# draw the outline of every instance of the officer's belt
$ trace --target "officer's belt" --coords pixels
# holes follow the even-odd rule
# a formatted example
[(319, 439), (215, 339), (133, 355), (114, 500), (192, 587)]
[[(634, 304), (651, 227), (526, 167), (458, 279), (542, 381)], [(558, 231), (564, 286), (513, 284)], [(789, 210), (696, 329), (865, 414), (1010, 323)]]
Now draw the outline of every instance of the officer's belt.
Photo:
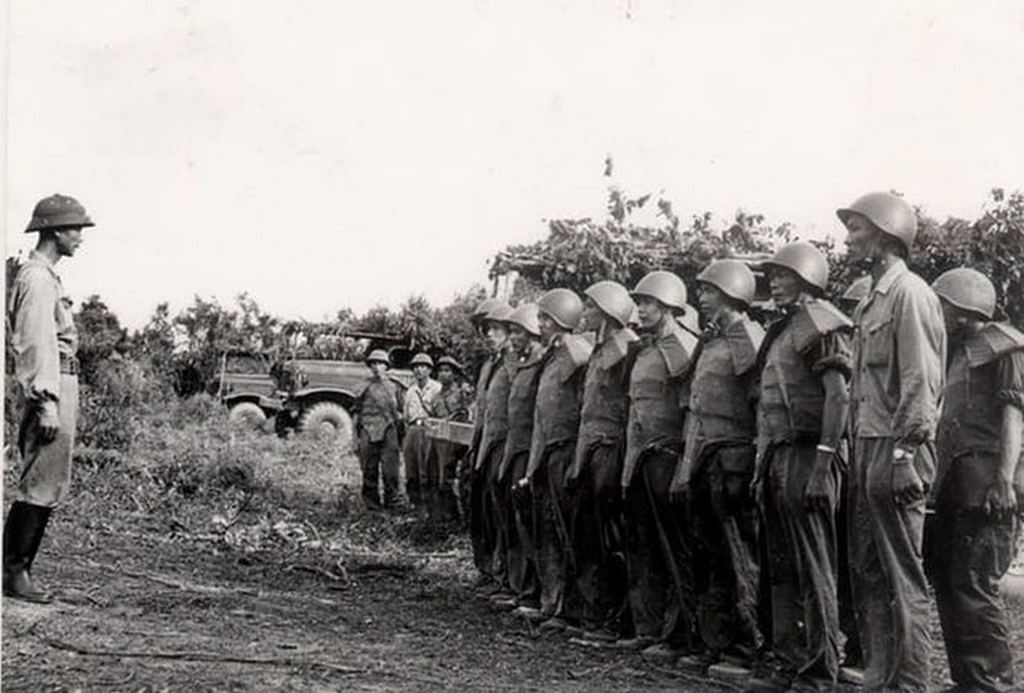
[(80, 372), (79, 360), (74, 356), (61, 353), (59, 361), (59, 369), (62, 374), (76, 375)]

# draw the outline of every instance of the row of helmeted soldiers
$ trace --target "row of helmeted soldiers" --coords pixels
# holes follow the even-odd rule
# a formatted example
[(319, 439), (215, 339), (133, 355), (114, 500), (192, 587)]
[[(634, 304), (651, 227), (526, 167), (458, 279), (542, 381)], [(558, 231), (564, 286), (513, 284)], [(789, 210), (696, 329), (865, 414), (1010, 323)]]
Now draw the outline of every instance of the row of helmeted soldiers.
[(756, 279), (745, 262), (718, 259), (697, 276), (702, 330), (682, 279), (667, 271), (651, 271), (631, 291), (614, 281), (599, 281), (583, 293), (557, 288), (515, 309), (495, 299), (484, 300), (473, 316), (493, 351), (478, 375), (474, 442), (467, 457), (471, 538), (475, 562), (491, 601), (549, 629), (566, 630), (593, 645), (642, 652), (645, 657), (705, 672), (711, 667), (737, 669), (773, 686), (834, 684), (842, 671), (855, 680), (859, 664), (866, 687), (926, 688), (929, 683), (929, 578), (934, 589), (952, 678), (960, 686), (997, 688), (1012, 681), (1012, 660), (997, 588), (1012, 554), (1024, 471), (1019, 463), (1024, 402), (1024, 335), (993, 319), (996, 297), (991, 281), (971, 268), (952, 269), (929, 286), (904, 264), (918, 229), (914, 212), (902, 199), (886, 193), (871, 193), (839, 211), (851, 260), (866, 269), (851, 318), (824, 299), (829, 273), (824, 256), (809, 243), (788, 243), (765, 263), (777, 316), (764, 328), (748, 316)]

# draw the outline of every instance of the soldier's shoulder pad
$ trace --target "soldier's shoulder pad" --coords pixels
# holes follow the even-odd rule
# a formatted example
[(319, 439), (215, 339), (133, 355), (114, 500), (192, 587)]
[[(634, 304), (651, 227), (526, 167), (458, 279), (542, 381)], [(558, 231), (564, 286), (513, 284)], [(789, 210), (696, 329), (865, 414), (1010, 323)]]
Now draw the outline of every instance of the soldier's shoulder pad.
[(968, 362), (973, 367), (984, 365), (1010, 352), (1024, 348), (1024, 334), (1007, 323), (990, 322), (975, 334), (966, 346)]
[(803, 352), (822, 337), (837, 331), (852, 331), (853, 323), (838, 309), (829, 302), (821, 299), (807, 302), (797, 313), (794, 317), (792, 323), (794, 342), (798, 350)]
[(601, 349), (595, 351), (599, 356), (598, 366), (606, 370), (611, 368), (626, 358), (638, 342), (639, 338), (632, 330), (625, 328), (611, 333)]
[(765, 336), (765, 332), (761, 325), (748, 318), (744, 318), (730, 326), (724, 335), (732, 356), (734, 371), (737, 375), (743, 375), (755, 365), (760, 348)]
[(690, 365), (698, 342), (697, 338), (681, 326), (677, 325), (669, 334), (661, 338), (658, 342), (658, 348), (665, 361), (670, 377), (677, 377), (683, 374)]
[(594, 348), (592, 341), (583, 335), (566, 335), (563, 339), (563, 343), (574, 367), (579, 368), (587, 363)]

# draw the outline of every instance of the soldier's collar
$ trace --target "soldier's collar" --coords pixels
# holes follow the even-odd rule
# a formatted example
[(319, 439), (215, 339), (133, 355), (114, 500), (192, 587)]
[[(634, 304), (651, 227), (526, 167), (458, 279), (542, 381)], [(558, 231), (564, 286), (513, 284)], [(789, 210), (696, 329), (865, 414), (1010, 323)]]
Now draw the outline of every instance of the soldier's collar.
[(885, 272), (872, 289), (872, 293), (877, 293), (886, 294), (898, 278), (908, 271), (906, 264), (903, 259), (897, 259)]
[(25, 264), (37, 264), (47, 269), (53, 277), (60, 279), (57, 273), (53, 262), (43, 254), (34, 249), (31, 249)]

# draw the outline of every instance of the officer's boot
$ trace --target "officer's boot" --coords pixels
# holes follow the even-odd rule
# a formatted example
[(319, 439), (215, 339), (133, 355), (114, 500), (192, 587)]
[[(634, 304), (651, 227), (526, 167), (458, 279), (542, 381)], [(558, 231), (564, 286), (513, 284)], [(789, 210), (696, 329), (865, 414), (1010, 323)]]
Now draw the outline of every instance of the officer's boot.
[(51, 512), (51, 508), (16, 502), (11, 507), (4, 529), (3, 584), (4, 595), (25, 601), (37, 603), (51, 603), (52, 597), (33, 583), (30, 574), (31, 566), (42, 539)]

